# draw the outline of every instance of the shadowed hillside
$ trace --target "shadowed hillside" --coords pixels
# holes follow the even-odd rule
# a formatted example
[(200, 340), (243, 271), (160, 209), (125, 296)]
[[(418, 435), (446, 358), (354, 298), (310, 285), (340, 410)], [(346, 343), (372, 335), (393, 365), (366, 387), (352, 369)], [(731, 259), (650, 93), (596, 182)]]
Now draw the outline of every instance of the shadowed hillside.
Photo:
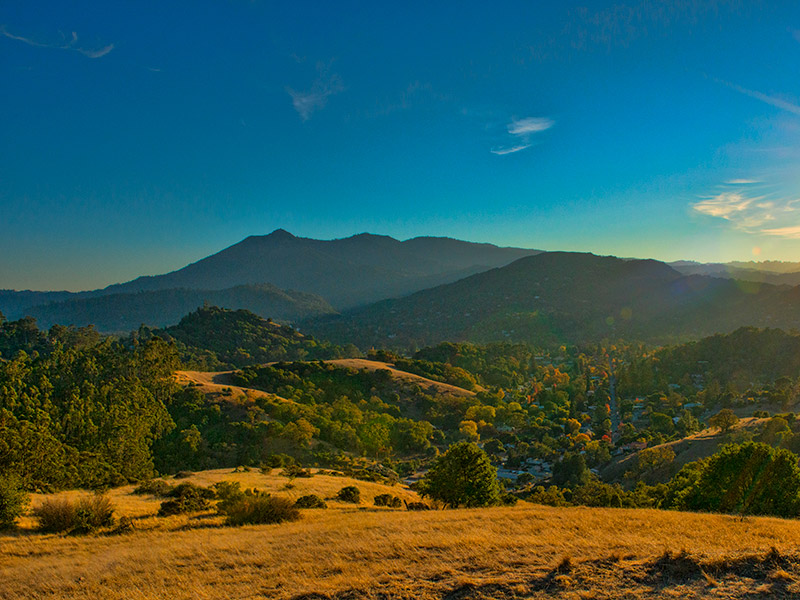
[(363, 304), (408, 293), (455, 280), (490, 268), (507, 264), (522, 257), (539, 251), (511, 248), (502, 248), (489, 244), (478, 244), (446, 238), (425, 237), (402, 241), (386, 236), (363, 234), (337, 240), (319, 240), (296, 237), (283, 229), (264, 236), (252, 236), (222, 251), (174, 272), (154, 277), (142, 277), (130, 282), (108, 287), (105, 292), (124, 292), (182, 287), (208, 289), (224, 288), (242, 284), (268, 282), (282, 288), (300, 290), (320, 295), (338, 308)]
[(29, 308), (26, 312), (37, 319), (44, 328), (56, 324), (83, 326), (93, 324), (98, 330), (108, 332), (129, 332), (143, 324), (155, 327), (163, 327), (177, 323), (181, 317), (207, 303), (224, 307), (246, 309), (260, 315), (284, 322), (333, 313), (334, 309), (322, 298), (312, 294), (281, 289), (269, 284), (242, 285), (228, 289), (215, 290), (177, 289), (132, 293), (121, 293), (82, 299), (70, 299)]
[(481, 342), (502, 340), (532, 342), (538, 344), (621, 338), (660, 342), (693, 338), (734, 329), (743, 325), (774, 325), (790, 327), (800, 323), (800, 292), (795, 289), (700, 276), (683, 276), (666, 264), (652, 260), (625, 260), (580, 253), (549, 252), (517, 260), (509, 265), (403, 298), (384, 301), (334, 317), (313, 320), (305, 326), (317, 334), (335, 341), (346, 338), (361, 346), (413, 347), (434, 344), (443, 340), (467, 340)]

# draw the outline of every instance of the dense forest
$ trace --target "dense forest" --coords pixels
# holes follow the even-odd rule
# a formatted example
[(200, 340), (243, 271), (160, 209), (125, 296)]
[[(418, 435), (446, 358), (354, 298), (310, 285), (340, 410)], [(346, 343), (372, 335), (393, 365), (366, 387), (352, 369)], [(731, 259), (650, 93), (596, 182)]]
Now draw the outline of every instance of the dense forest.
[[(461, 441), (478, 443), (497, 467), (508, 493), (540, 503), (731, 510), (701, 490), (717, 485), (722, 462), (709, 457), (719, 451), (733, 461), (758, 461), (791, 479), (797, 475), (785, 465), (800, 448), (800, 419), (787, 410), (800, 398), (800, 336), (776, 330), (746, 328), (683, 345), (655, 349), (639, 344), (585, 344), (546, 349), (513, 342), (479, 344), (444, 342), (407, 355), (383, 349), (370, 349), (363, 360), (336, 360), (363, 356), (354, 346), (336, 346), (245, 311), (206, 306), (185, 316), (178, 325), (162, 330), (143, 328), (121, 337), (103, 336), (91, 327), (55, 327), (41, 331), (33, 318), (0, 322), (0, 470), (19, 476), (25, 489), (101, 488), (186, 470), (241, 466), (258, 467), (298, 464), (349, 469), (356, 464), (371, 465), (372, 473), (396, 478), (426, 469), (442, 451)], [(705, 426), (721, 430), (720, 442), (702, 456), (684, 460), (679, 442)], [(223, 383), (207, 388), (200, 384), (178, 384), (174, 373), (182, 370), (223, 371)], [(797, 507), (769, 508), (762, 499), (749, 510), (783, 515)], [(759, 458), (736, 458), (734, 449), (720, 450), (727, 441)], [(746, 428), (737, 427), (741, 417), (756, 417)]]

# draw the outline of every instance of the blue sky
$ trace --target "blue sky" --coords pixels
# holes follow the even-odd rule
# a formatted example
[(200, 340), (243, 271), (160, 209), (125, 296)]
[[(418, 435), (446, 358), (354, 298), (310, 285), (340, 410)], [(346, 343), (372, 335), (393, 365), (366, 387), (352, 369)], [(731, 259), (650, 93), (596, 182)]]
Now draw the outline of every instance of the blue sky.
[(404, 239), (420, 235), (440, 235), (499, 244), (676, 260), (800, 260), (800, 4), (796, 2), (655, 1), (601, 2), (322, 3), (197, 0), (190, 2), (5, 2), (0, 5), (0, 288), (86, 289), (178, 268), (247, 237), (281, 227), (305, 237), (332, 238), (368, 231)]

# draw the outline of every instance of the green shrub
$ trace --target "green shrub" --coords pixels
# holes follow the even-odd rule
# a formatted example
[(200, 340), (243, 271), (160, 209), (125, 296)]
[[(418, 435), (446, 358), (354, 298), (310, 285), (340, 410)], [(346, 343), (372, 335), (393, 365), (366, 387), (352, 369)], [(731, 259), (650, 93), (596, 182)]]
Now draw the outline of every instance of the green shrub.
[(393, 508), (398, 508), (402, 506), (402, 500), (397, 496), (386, 493), (375, 496), (374, 501), (375, 506), (385, 506)]
[(518, 498), (514, 494), (510, 493), (505, 493), (501, 495), (501, 503), (506, 506), (513, 506), (517, 504)]
[(102, 527), (114, 525), (114, 506), (107, 497), (100, 495), (81, 498), (75, 502), (65, 499), (52, 499), (46, 500), (32, 512), (38, 523), (38, 529), (44, 532), (63, 532), (73, 534), (82, 534), (92, 532)]
[(216, 497), (219, 501), (217, 508), (218, 512), (225, 514), (225, 508), (231, 504), (234, 503), (244, 497), (244, 493), (239, 482), (225, 481), (221, 481), (212, 486)]
[(160, 516), (167, 516), (191, 512), (198, 512), (208, 509), (210, 505), (209, 500), (215, 498), (215, 492), (211, 489), (198, 486), (189, 482), (184, 482), (173, 488), (168, 494), (169, 500), (162, 502), (158, 514)]
[(336, 498), (341, 501), (345, 502), (354, 503), (360, 503), (360, 490), (355, 486), (346, 486), (338, 491)]
[(294, 464), (285, 466), (282, 472), (282, 475), (293, 478), (297, 477), (304, 478), (309, 478), (313, 476), (313, 474), (309, 469), (304, 469), (297, 465)]
[(10, 474), (0, 477), (0, 529), (7, 529), (14, 526), (17, 518), (22, 514), (29, 501), (29, 495), (21, 488), (21, 481), (17, 475)]
[(327, 508), (327, 505), (324, 500), (315, 494), (311, 494), (302, 496), (296, 500), (295, 505), (298, 508)]
[(231, 525), (260, 524), (267, 524), (298, 520), (300, 516), (300, 511), (290, 500), (280, 497), (263, 494), (247, 495), (227, 508), (227, 523)]
[(151, 495), (161, 497), (167, 497), (174, 487), (162, 479), (153, 479), (151, 480), (144, 481), (132, 491), (134, 494), (141, 495)]

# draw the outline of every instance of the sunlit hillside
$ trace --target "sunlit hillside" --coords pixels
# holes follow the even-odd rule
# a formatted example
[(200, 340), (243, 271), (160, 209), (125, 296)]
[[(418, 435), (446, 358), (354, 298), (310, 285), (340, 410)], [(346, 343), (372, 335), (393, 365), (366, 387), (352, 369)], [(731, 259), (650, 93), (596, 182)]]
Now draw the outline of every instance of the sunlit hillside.
[(213, 512), (157, 519), (157, 499), (131, 495), (132, 485), (109, 492), (121, 515), (134, 515), (135, 531), (110, 536), (106, 532), (84, 537), (32, 534), (26, 529), (0, 537), (0, 596), (13, 600), (25, 598), (83, 599), (218, 598), (352, 599), (357, 598), (605, 598), (796, 597), (800, 592), (800, 561), (795, 542), (800, 534), (800, 522), (768, 518), (747, 518), (653, 510), (553, 508), (520, 503), (516, 507), (442, 511), (412, 511), (374, 507), (372, 497), (386, 491), (410, 500), (416, 495), (406, 489), (324, 475), (290, 480), (282, 474), (218, 470), (194, 474), (189, 480), (203, 485), (229, 479), (291, 497), (313, 492), (330, 498), (342, 485), (356, 485), (363, 493), (360, 506), (329, 500), (329, 508), (303, 510), (300, 521), (266, 526), (226, 527)]

